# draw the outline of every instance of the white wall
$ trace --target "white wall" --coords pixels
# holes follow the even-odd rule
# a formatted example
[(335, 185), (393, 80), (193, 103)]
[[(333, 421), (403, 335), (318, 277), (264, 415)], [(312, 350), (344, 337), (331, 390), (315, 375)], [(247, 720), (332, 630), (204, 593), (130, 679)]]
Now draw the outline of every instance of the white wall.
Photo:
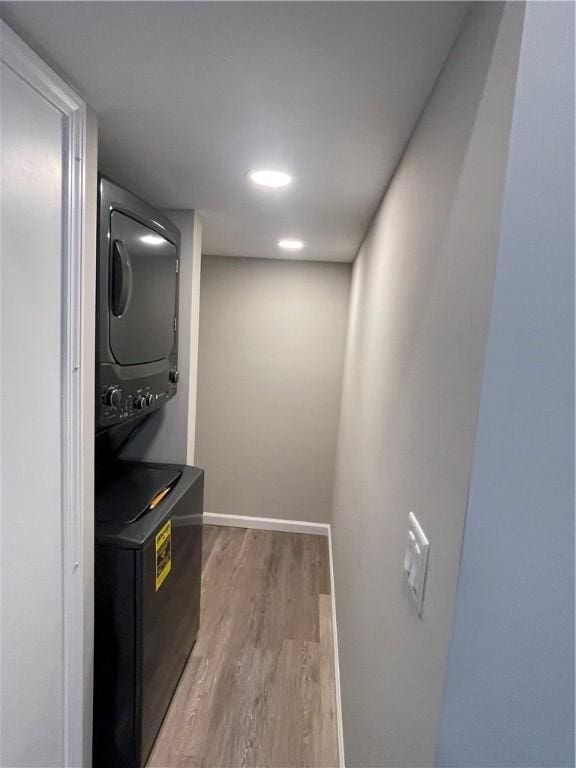
[(531, 3), (527, 5), (511, 139), (503, 218), (474, 460), (437, 761), (440, 766), (574, 766), (574, 147), (574, 5), (567, 3)]
[[(43, 402), (58, 404), (61, 392), (60, 373), (62, 167), (62, 120), (59, 112), (3, 65), (2, 70), (2, 372), (2, 560), (2, 667), (2, 751), (0, 763), (11, 766), (62, 765), (64, 752), (63, 733), (64, 725), (61, 516), (61, 422), (59, 408), (44, 408), (40, 431), (34, 396), (40, 383)], [(25, 299), (25, 312), (19, 304)]]
[[(444, 676), (470, 474), (497, 247), (508, 139), (523, 14), (522, 4), (474, 3), (354, 264), (333, 514), (333, 539), (346, 758), (351, 766), (431, 766), (434, 761)], [(403, 561), (409, 511), (413, 510), (430, 538), (431, 548), (423, 617), (419, 618), (404, 582)]]
[(0, 21), (2, 65), (1, 154), (0, 411), (0, 764), (4, 766), (75, 766), (89, 760), (91, 742), (93, 534), (94, 297), (97, 132), (95, 117), (81, 99)]
[(178, 368), (180, 375), (177, 394), (169, 403), (151, 418), (129, 443), (123, 453), (123, 457), (194, 465), (196, 418), (198, 348), (202, 227), (200, 216), (196, 211), (165, 211), (181, 232), (180, 271), (178, 358)]
[(206, 510), (212, 513), (270, 517), (315, 522), (329, 522), (351, 265), (313, 262), (243, 258), (203, 257), (201, 289), (197, 446), (197, 463), (206, 469)]

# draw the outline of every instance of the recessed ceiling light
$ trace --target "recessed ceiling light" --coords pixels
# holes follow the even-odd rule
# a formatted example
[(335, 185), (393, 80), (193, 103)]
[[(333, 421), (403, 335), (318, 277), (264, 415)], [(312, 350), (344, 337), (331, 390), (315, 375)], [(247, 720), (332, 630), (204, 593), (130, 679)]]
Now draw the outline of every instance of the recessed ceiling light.
[(265, 169), (260, 169), (258, 170), (252, 170), (247, 174), (250, 180), (259, 185), (268, 187), (277, 188), (287, 186), (292, 181), (292, 177), (287, 173), (280, 171)]
[(301, 250), (304, 246), (304, 242), (300, 240), (296, 239), (282, 239), (277, 242), (278, 247), (287, 250)]

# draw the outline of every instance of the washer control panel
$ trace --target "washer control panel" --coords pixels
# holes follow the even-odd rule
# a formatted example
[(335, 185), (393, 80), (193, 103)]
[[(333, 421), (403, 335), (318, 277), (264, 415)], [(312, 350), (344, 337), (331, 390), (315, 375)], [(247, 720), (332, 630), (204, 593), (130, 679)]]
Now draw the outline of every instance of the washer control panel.
[(140, 380), (136, 382), (101, 381), (99, 389), (99, 401), (96, 405), (99, 413), (99, 422), (104, 427), (120, 424), (149, 412), (155, 411), (163, 405), (176, 394), (177, 388), (178, 372), (174, 369), (167, 375), (155, 377), (155, 380), (142, 386), (144, 382)]
[(168, 399), (168, 392), (153, 392), (150, 388), (140, 389), (133, 393), (124, 391), (122, 387), (115, 385), (110, 385), (103, 390), (102, 395), (103, 414), (106, 418), (114, 421), (119, 420), (123, 420), (139, 413), (156, 408)]

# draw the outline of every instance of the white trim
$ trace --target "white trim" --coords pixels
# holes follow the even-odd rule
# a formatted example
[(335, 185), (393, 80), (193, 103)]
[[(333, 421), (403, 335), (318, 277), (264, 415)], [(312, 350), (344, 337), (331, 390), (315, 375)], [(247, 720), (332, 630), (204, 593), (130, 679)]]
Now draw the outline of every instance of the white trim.
[(83, 729), (85, 700), (83, 681), (85, 645), (84, 620), (84, 582), (82, 566), (84, 560), (82, 528), (85, 508), (84, 489), (82, 394), (82, 379), (81, 356), (83, 333), (82, 283), (84, 258), (83, 238), (84, 228), (84, 185), (86, 120), (85, 105), (70, 114), (68, 123), (67, 192), (66, 198), (67, 214), (66, 251), (64, 269), (64, 293), (66, 302), (63, 315), (63, 355), (64, 405), (62, 417), (65, 428), (63, 450), (64, 461), (63, 484), (64, 505), (63, 515), (64, 676), (65, 705), (64, 730), (65, 766), (78, 766), (84, 758)]
[(62, 114), (64, 126), (63, 149), (63, 214), (64, 228), (62, 270), (62, 353), (61, 369), (63, 398), (62, 421), (63, 436), (62, 449), (62, 554), (63, 572), (62, 595), (63, 615), (64, 721), (64, 766), (79, 766), (85, 763), (85, 741), (84, 714), (86, 705), (85, 656), (91, 649), (86, 647), (84, 604), (84, 571), (83, 532), (86, 515), (91, 514), (91, 501), (84, 494), (86, 467), (84, 442), (87, 438), (83, 430), (83, 411), (82, 386), (86, 373), (81, 366), (83, 337), (84, 306), (83, 293), (85, 234), (84, 210), (85, 194), (86, 103), (0, 19), (1, 55), (2, 62)]
[(332, 534), (332, 529), (330, 525), (329, 534), (329, 561), (331, 593), (332, 622), (333, 632), (333, 647), (336, 697), (336, 710), (339, 764), (339, 768), (345, 768), (345, 758), (343, 730), (340, 671), (339, 658), (336, 604), (333, 559)]
[(329, 553), (329, 569), (330, 573), (334, 668), (335, 678), (336, 708), (339, 768), (345, 768), (345, 756), (344, 747), (340, 674), (336, 608), (331, 525), (326, 523), (318, 523), (271, 518), (221, 514), (204, 512), (204, 524), (274, 531), (319, 535), (328, 537)]
[(2, 61), (46, 99), (65, 115), (69, 115), (85, 107), (85, 103), (72, 88), (51, 69), (9, 26), (0, 19), (1, 57)]
[(277, 531), (284, 532), (312, 534), (313, 535), (329, 536), (330, 529), (330, 525), (325, 523), (318, 523), (261, 517), (256, 517), (236, 515), (230, 515), (204, 512), (204, 524)]

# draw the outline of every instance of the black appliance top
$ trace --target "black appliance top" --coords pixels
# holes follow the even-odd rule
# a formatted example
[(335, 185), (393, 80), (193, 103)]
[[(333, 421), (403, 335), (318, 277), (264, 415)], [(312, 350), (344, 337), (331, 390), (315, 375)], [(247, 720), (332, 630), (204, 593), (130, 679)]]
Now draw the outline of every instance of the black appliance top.
[[(142, 548), (148, 544), (165, 518), (169, 517), (174, 506), (183, 495), (195, 484), (202, 484), (203, 469), (182, 465), (124, 462), (119, 461), (105, 472), (96, 477), (95, 496), (95, 538), (97, 544), (132, 549)], [(198, 524), (201, 524), (202, 506), (202, 495), (200, 486), (199, 509), (194, 511), (198, 516)]]

